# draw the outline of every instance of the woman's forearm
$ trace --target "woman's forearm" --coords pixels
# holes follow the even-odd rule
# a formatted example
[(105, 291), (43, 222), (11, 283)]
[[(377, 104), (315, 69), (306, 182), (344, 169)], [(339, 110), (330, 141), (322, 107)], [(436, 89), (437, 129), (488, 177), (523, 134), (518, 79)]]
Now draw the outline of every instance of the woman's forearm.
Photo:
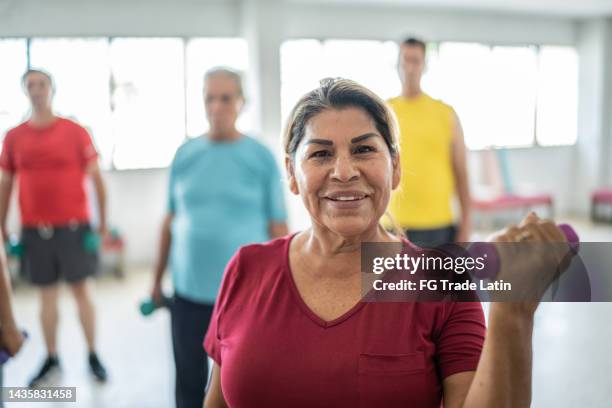
[[(8, 273), (7, 263), (5, 258), (4, 253), (0, 252), (0, 330), (3, 327), (14, 327), (15, 323), (11, 303), (11, 285)], [(0, 236), (0, 245), (4, 244)], [(3, 251), (3, 248), (0, 248), (0, 251)]]
[(529, 407), (531, 402), (532, 350), (533, 313), (527, 312), (519, 303), (491, 303), (487, 333), (478, 367), (463, 406), (465, 408), (495, 407), (500, 408), (508, 407), (513, 408)]

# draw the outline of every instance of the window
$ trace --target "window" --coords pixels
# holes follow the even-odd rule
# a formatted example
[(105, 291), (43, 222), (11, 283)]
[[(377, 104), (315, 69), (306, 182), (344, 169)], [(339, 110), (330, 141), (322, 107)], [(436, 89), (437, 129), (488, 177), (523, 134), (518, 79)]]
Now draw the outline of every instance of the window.
[(478, 44), (462, 43), (443, 43), (439, 47), (433, 62), (436, 66), (435, 77), (429, 79), (436, 84), (436, 91), (431, 93), (453, 106), (461, 120), (467, 144), (470, 148), (483, 148), (489, 146), (527, 146), (533, 143), (536, 93), (537, 65), (535, 49), (530, 47), (490, 47)]
[(540, 145), (567, 145), (576, 143), (577, 135), (578, 87), (578, 56), (575, 48), (565, 47), (541, 47), (539, 57), (538, 90), (536, 131), (537, 141)]
[(29, 106), (21, 85), (21, 78), (27, 67), (27, 44), (25, 39), (1, 39), (0, 44), (0, 80), (0, 137), (3, 137), (6, 131), (23, 121), (27, 113)]
[(118, 169), (163, 167), (169, 165), (176, 149), (185, 138), (184, 52), (182, 39), (166, 38), (160, 39), (144, 38), (117, 38), (112, 40), (110, 47), (110, 63), (113, 85), (112, 101), (113, 153), (113, 164)]
[[(491, 46), (474, 43), (443, 42), (428, 45), (428, 60), (422, 83), (425, 91), (435, 98), (440, 99), (454, 107), (462, 123), (468, 147), (475, 149), (489, 147), (573, 144), (576, 140), (577, 102), (577, 53), (572, 47), (522, 46)], [(284, 119), (302, 94), (315, 87), (322, 77), (339, 76), (355, 80), (370, 88), (385, 99), (399, 94), (401, 88), (396, 69), (398, 49), (396, 43), (379, 41), (311, 40), (292, 40), (284, 43), (281, 48), (282, 114)]]
[[(207, 130), (202, 91), (203, 74), (209, 68), (222, 65), (244, 72), (248, 68), (247, 43), (242, 39), (217, 39), (199, 38), (187, 40), (176, 38), (34, 38), (29, 42), (25, 39), (0, 39), (0, 60), (9, 62), (0, 65), (0, 134), (27, 118), (29, 105), (21, 86), (21, 77), (28, 67), (44, 69), (53, 76), (56, 86), (53, 104), (57, 113), (75, 120), (89, 130), (100, 154), (103, 167), (121, 169), (164, 167), (170, 163), (177, 148), (186, 137), (200, 135)], [(237, 125), (244, 133), (252, 129), (254, 113), (247, 96), (247, 103)]]
[(315, 40), (296, 40), (283, 43), (281, 49), (281, 113), (284, 121), (292, 108), (302, 95), (318, 86), (320, 79), (327, 77), (341, 77), (354, 80), (368, 87), (385, 99), (396, 95), (400, 87), (396, 69), (398, 48), (396, 44), (390, 41), (334, 40), (321, 41)]
[[(246, 40), (240, 39), (221, 39), (199, 38), (188, 40), (186, 47), (186, 128), (188, 137), (195, 137), (203, 134), (208, 130), (208, 126), (205, 115), (203, 97), (203, 77), (205, 72), (213, 67), (222, 66), (230, 68), (244, 74), (248, 66), (248, 53)], [(254, 122), (254, 114), (253, 107), (250, 103), (246, 94), (246, 104), (237, 122), (237, 127), (244, 132), (252, 130)], [(248, 91), (243, 77), (244, 92)]]
[(89, 131), (99, 152), (105, 167), (109, 167), (113, 149), (111, 121), (110, 89), (109, 48), (108, 39), (32, 39), (30, 47), (30, 64), (32, 68), (41, 68), (49, 72), (53, 77), (56, 87), (56, 92), (53, 99), (54, 110), (59, 114), (77, 121)]

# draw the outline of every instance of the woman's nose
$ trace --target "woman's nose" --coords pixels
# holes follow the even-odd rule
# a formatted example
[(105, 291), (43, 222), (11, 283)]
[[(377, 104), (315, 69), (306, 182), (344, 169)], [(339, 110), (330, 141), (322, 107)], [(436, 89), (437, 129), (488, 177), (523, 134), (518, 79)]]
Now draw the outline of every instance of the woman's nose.
[(342, 182), (347, 182), (355, 180), (359, 178), (359, 171), (355, 165), (351, 157), (347, 155), (338, 155), (335, 160), (331, 175), (332, 179)]

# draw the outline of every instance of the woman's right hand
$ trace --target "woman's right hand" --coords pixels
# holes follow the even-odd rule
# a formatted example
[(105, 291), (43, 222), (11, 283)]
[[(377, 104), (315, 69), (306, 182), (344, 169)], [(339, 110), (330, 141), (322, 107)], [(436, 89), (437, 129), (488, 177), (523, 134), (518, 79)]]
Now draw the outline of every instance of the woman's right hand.
[(552, 221), (540, 219), (535, 213), (531, 212), (519, 225), (511, 225), (501, 232), (494, 235), (492, 241), (499, 244), (496, 246), (500, 257), (501, 268), (495, 279), (512, 284), (512, 291), (501, 296), (497, 300), (504, 300), (500, 304), (525, 313), (529, 316), (534, 313), (542, 297), (553, 281), (568, 268), (571, 255), (571, 249), (564, 234)]

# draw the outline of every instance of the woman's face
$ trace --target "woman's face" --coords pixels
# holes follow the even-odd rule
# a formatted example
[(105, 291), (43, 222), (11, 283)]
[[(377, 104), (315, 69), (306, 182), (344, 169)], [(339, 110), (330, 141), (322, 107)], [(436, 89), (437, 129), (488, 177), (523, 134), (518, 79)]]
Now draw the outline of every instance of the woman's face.
[(353, 236), (361, 234), (376, 226), (386, 209), (392, 189), (398, 185), (400, 177), (399, 159), (393, 159), (383, 138), (376, 128), (373, 120), (363, 109), (351, 107), (339, 110), (329, 109), (316, 115), (307, 123), (304, 136), (297, 149), (294, 160), (286, 159), (290, 188), (293, 193), (300, 195), (314, 223), (324, 227), (342, 236)]
[(212, 76), (206, 80), (204, 91), (204, 99), (207, 117), (212, 131), (226, 132), (233, 129), (240, 113), (244, 100), (240, 93), (240, 89), (238, 84), (233, 78), (221, 74)]

